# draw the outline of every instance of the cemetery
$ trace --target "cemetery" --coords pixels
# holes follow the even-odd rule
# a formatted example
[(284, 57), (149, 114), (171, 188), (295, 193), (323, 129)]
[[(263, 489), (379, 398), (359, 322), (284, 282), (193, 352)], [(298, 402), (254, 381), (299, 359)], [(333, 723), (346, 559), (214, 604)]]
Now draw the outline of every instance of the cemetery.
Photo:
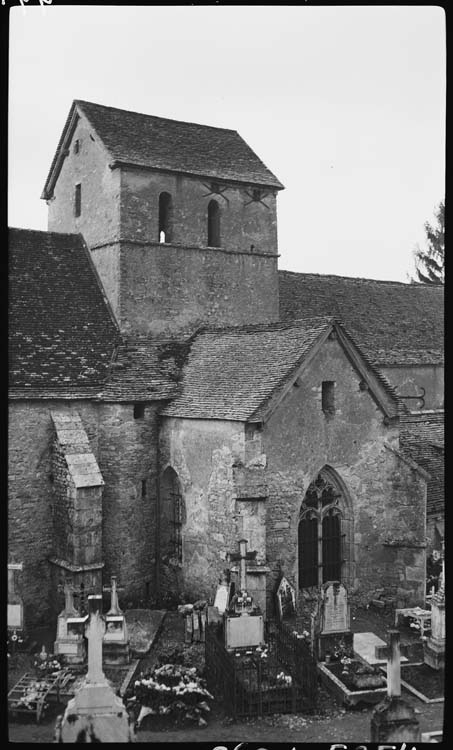
[[(314, 718), (341, 710), (370, 712), (369, 731), (376, 741), (420, 738), (418, 711), (404, 696), (408, 695), (421, 705), (442, 700), (445, 658), (445, 569), (443, 565), (439, 587), (429, 602), (431, 619), (422, 632), (394, 608), (361, 610), (351, 604), (348, 590), (340, 581), (329, 581), (320, 586), (312, 606), (298, 614), (296, 592), (287, 576), (282, 575), (275, 593), (274, 611), (263, 612), (251, 592), (250, 582), (255, 564), (254, 553), (247, 550), (248, 541), (242, 538), (228, 559), (210, 599), (187, 602), (170, 611), (119, 605), (126, 588), (114, 575), (99, 593), (86, 596), (85, 603), (69, 577), (63, 586), (64, 606), (57, 618), (52, 653), (43, 646), (31, 650), (16, 580), (20, 565), (9, 567), (9, 653), (12, 676), (18, 656), (29, 658), (29, 668), (9, 685), (8, 702), (11, 726), (25, 721), (50, 725), (63, 742), (82, 741), (76, 738), (88, 733), (102, 741), (139, 741), (150, 732), (203, 729), (218, 720), (219, 710), (233, 722), (265, 720), (273, 716), (278, 724), (286, 714)], [(377, 625), (378, 635), (360, 622), (360, 616)], [(169, 642), (166, 637), (176, 622), (176, 636)]]

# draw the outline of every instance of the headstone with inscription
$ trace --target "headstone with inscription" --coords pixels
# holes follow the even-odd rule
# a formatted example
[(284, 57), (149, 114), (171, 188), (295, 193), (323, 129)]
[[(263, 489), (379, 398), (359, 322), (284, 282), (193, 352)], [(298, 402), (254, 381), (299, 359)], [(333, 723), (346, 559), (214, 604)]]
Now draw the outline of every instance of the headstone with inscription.
[(84, 633), (85, 626), (89, 615), (81, 616), (78, 610), (75, 608), (73, 599), (74, 594), (77, 590), (73, 585), (71, 580), (67, 579), (64, 584), (65, 602), (65, 607), (59, 615), (57, 622), (57, 636), (54, 645), (54, 653), (63, 656), (66, 662), (72, 664), (81, 664), (85, 662), (87, 654)]
[(220, 579), (217, 587), (213, 606), (217, 608), (218, 612), (222, 614), (228, 609), (233, 591), (232, 583), (229, 580), (229, 575), (228, 570), (224, 570)]
[(106, 628), (105, 618), (101, 615), (102, 605), (102, 596), (88, 596), (89, 618), (85, 633), (88, 640), (88, 671), (84, 682), (76, 692), (74, 698), (68, 702), (61, 724), (58, 728), (57, 742), (109, 742), (114, 743), (134, 741), (134, 734), (125, 705), (115, 693), (104, 674), (102, 666), (102, 658), (103, 640)]
[(111, 595), (111, 601), (110, 608), (105, 616), (106, 622), (106, 630), (103, 641), (103, 659), (105, 664), (110, 665), (116, 665), (127, 664), (130, 660), (130, 653), (129, 640), (125, 615), (119, 606), (117, 581), (116, 576), (111, 576), (111, 587), (104, 587), (103, 591), (109, 591)]
[(8, 592), (7, 615), (7, 627), (9, 631), (24, 631), (24, 610), (23, 601), (17, 589), (17, 574), (23, 570), (23, 563), (8, 563)]
[(276, 592), (277, 608), (277, 614), (280, 621), (290, 620), (296, 616), (296, 594), (295, 589), (288, 580), (287, 578), (283, 576), (280, 581)]
[(344, 656), (353, 656), (353, 635), (350, 629), (350, 609), (347, 589), (343, 584), (337, 581), (331, 581), (326, 583), (321, 587), (318, 605), (319, 614), (317, 640), (317, 654), (319, 660), (324, 661), (327, 652), (333, 660)]

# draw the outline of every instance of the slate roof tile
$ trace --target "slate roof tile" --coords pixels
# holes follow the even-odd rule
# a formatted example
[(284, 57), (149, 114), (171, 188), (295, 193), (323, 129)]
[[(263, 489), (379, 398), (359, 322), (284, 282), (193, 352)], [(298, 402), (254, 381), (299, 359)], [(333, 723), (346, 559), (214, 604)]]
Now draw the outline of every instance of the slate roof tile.
[(20, 229), (9, 229), (9, 365), (10, 385), (14, 388), (58, 388), (65, 386), (83, 389), (98, 385), (106, 379), (111, 359), (120, 338), (118, 329), (112, 318), (80, 235), (55, 233)]
[(280, 318), (287, 321), (307, 316), (330, 315), (342, 321), (360, 349), (376, 365), (386, 366), (397, 365), (437, 364), (443, 362), (444, 336), (443, 285), (406, 284), (397, 282), (279, 271)]
[(145, 167), (212, 178), (271, 187), (279, 189), (284, 187), (235, 130), (220, 128), (168, 119), (120, 109), (76, 99), (71, 108), (46, 181), (43, 197), (49, 197), (52, 191), (65, 134), (69, 126), (75, 109), (82, 112), (88, 119), (114, 161)]
[(444, 440), (444, 415), (443, 411), (415, 413), (401, 417), (400, 438), (400, 446), (403, 452), (423, 468), (430, 474), (427, 489), (427, 510), (428, 516), (443, 514), (445, 503), (445, 475)]
[[(269, 399), (304, 358), (321, 336), (332, 327), (333, 319), (318, 317), (289, 322), (221, 329), (204, 329), (194, 338), (183, 373), (181, 394), (161, 411), (165, 416), (222, 419), (244, 421), (251, 419), (258, 421), (263, 418)], [(379, 382), (392, 398), (397, 401), (393, 388), (378, 374)]]

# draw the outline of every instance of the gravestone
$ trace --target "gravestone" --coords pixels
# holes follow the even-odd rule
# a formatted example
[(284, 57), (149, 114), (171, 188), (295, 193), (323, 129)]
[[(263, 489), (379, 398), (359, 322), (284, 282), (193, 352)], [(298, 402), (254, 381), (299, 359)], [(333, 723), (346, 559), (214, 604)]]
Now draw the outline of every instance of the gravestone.
[(277, 615), (280, 621), (290, 620), (294, 618), (296, 614), (296, 594), (295, 589), (291, 584), (286, 577), (283, 576), (280, 581), (276, 593), (277, 611)]
[(440, 578), (440, 585), (438, 591), (433, 594), (431, 602), (431, 634), (424, 643), (424, 661), (427, 665), (436, 670), (445, 669), (445, 663), (446, 634), (445, 623), (445, 560), (443, 555), (442, 564), (442, 572)]
[(130, 663), (130, 651), (127, 627), (125, 615), (119, 607), (117, 581), (116, 576), (111, 576), (111, 587), (104, 587), (102, 591), (109, 591), (111, 594), (111, 601), (110, 608), (106, 615), (106, 630), (103, 641), (103, 660), (106, 665), (118, 665)]
[(228, 609), (233, 592), (233, 584), (229, 580), (229, 575), (228, 570), (224, 570), (220, 579), (217, 587), (213, 606), (217, 608), (218, 612), (222, 614)]
[(57, 729), (57, 742), (131, 742), (135, 739), (126, 708), (121, 699), (114, 692), (103, 672), (102, 665), (103, 640), (106, 628), (105, 618), (101, 615), (102, 605), (102, 596), (88, 596), (89, 619), (85, 632), (88, 642), (88, 671), (84, 682), (76, 692), (74, 698), (68, 702), (63, 718)]
[(319, 660), (324, 661), (327, 652), (334, 659), (343, 656), (353, 657), (353, 635), (350, 629), (350, 609), (347, 589), (343, 584), (337, 581), (331, 581), (326, 583), (321, 587), (316, 610), (313, 635), (317, 644), (315, 651)]
[(400, 634), (398, 630), (392, 629), (388, 631), (389, 645), (385, 647), (376, 647), (376, 658), (380, 659), (384, 656), (387, 660), (387, 697), (378, 705), (373, 713), (371, 723), (371, 742), (378, 743), (396, 741), (420, 741), (420, 726), (415, 714), (414, 707), (401, 698), (401, 655)]
[(71, 579), (67, 579), (64, 584), (65, 602), (64, 608), (58, 617), (57, 624), (57, 636), (54, 645), (54, 653), (60, 655), (64, 656), (65, 662), (73, 664), (81, 664), (85, 662), (86, 658), (86, 647), (84, 635), (84, 630), (88, 619), (88, 615), (82, 616), (75, 607), (73, 599), (74, 594), (77, 590), (73, 585)]
[(239, 589), (233, 596), (228, 610), (224, 616), (224, 626), (225, 648), (230, 650), (264, 645), (264, 622), (262, 613), (256, 606), (251, 595), (247, 592), (246, 585), (247, 580), (246, 573), (247, 547), (247, 540), (241, 539), (239, 543), (239, 552), (240, 572)]
[(17, 590), (17, 573), (23, 570), (23, 563), (8, 563), (8, 591), (7, 614), (7, 627), (9, 631), (24, 631), (24, 609), (22, 597), (20, 595)]

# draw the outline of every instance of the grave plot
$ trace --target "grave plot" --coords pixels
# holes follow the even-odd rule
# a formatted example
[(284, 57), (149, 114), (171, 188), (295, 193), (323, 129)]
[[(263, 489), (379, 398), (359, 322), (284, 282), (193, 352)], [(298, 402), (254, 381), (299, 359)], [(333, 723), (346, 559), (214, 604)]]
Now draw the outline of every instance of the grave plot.
[(308, 646), (283, 625), (279, 627), (273, 636), (268, 635), (265, 645), (229, 651), (224, 646), (222, 631), (214, 626), (208, 626), (206, 633), (206, 671), (208, 679), (208, 689), (222, 700), (227, 711), (236, 718), (286, 713), (310, 713), (315, 711), (318, 691), (316, 665)]

